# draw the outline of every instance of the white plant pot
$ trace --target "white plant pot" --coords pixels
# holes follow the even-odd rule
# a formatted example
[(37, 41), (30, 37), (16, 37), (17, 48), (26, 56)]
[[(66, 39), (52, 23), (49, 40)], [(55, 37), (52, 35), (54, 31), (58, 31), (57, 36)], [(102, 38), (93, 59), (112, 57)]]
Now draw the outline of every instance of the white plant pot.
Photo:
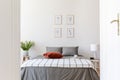
[(22, 51), (23, 56), (28, 56), (29, 55), (28, 51)]

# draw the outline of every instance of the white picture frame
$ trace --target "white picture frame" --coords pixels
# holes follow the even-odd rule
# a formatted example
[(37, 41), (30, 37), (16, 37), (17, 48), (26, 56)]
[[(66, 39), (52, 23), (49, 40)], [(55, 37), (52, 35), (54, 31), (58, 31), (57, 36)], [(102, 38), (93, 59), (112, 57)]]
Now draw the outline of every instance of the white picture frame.
[(55, 28), (55, 38), (61, 38), (62, 36), (62, 28)]
[(73, 38), (74, 36), (74, 28), (67, 28), (67, 37), (69, 38)]
[(73, 15), (69, 15), (69, 17), (68, 15), (66, 19), (67, 25), (73, 25), (74, 23), (74, 16)]
[(62, 23), (62, 16), (60, 15), (56, 15), (55, 18), (55, 25), (61, 25)]

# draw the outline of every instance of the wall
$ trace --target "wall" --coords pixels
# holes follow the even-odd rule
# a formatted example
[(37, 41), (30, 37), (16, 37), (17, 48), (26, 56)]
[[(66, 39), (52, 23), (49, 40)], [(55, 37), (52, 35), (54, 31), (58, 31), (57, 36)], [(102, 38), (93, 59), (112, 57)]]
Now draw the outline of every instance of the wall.
[(20, 54), (19, 51), (20, 53), (19, 46), (20, 40), (19, 36), (20, 38), (19, 32), (20, 34), (19, 24), (20, 20), (19, 22), (19, 0), (0, 0), (0, 46), (1, 44), (0, 49), (0, 80), (20, 80), (20, 68), (19, 61), (20, 57), (19, 59)]
[[(35, 46), (31, 49), (30, 53), (33, 57), (42, 53), (45, 52), (45, 47), (48, 46), (80, 46), (79, 53), (80, 54), (87, 56), (87, 57), (92, 56), (92, 55), (89, 48), (90, 44), (94, 43), (99, 44), (99, 0), (21, 0), (21, 41), (30, 40), (31, 40), (35, 42)], [(75, 23), (73, 26), (75, 30), (75, 38), (66, 38), (66, 30), (68, 26), (66, 25), (65, 20), (67, 15), (74, 15), (75, 17)], [(56, 28), (57, 27), (62, 27), (63, 29), (63, 34), (62, 38), (54, 38), (54, 28)], [(62, 15), (63, 17), (63, 25), (58, 25), (60, 26), (54, 25), (54, 16), (56, 15)]]

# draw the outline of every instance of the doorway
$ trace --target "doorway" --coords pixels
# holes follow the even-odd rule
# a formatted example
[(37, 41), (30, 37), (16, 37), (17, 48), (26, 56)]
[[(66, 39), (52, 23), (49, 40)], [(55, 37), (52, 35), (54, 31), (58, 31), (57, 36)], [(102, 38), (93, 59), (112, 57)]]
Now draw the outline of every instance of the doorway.
[[(91, 60), (94, 64), (96, 67), (96, 71), (97, 69), (99, 74), (99, 71), (100, 53), (99, 48), (96, 52), (96, 44), (98, 49), (98, 47), (100, 43), (99, 32), (100, 34), (99, 25), (99, 2), (98, 0), (94, 1), (84, 0), (86, 1), (73, 1), (55, 0), (50, 1), (36, 0), (25, 0), (27, 1), (22, 0), (21, 3), (21, 41), (27, 41), (31, 40), (31, 41), (35, 42), (34, 48), (33, 46), (29, 52), (29, 55), (33, 58), (44, 53), (45, 53), (45, 47), (48, 46), (78, 46), (80, 47), (79, 51), (80, 55), (82, 55), (89, 59), (94, 57), (94, 53), (96, 54), (96, 58), (95, 60)], [(70, 38), (67, 32), (69, 28), (73, 33), (74, 36), (71, 35)], [(71, 23), (69, 24), (66, 20), (71, 18), (73, 19)], [(55, 32), (54, 30), (58, 30), (58, 32), (60, 33), (56, 38)], [(56, 22), (56, 18), (58, 18), (61, 20), (57, 20)], [(94, 50), (92, 49), (93, 47), (94, 49)], [(95, 53), (94, 51), (95, 49)]]

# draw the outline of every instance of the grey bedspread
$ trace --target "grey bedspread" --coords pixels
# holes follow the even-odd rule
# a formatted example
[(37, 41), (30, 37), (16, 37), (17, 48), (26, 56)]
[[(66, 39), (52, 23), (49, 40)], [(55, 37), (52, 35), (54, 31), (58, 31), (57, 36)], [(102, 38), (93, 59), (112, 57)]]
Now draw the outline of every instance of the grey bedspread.
[(100, 80), (98, 75), (96, 71), (92, 68), (66, 68), (52, 67), (54, 68), (50, 67), (22, 67), (21, 70), (21, 80)]

